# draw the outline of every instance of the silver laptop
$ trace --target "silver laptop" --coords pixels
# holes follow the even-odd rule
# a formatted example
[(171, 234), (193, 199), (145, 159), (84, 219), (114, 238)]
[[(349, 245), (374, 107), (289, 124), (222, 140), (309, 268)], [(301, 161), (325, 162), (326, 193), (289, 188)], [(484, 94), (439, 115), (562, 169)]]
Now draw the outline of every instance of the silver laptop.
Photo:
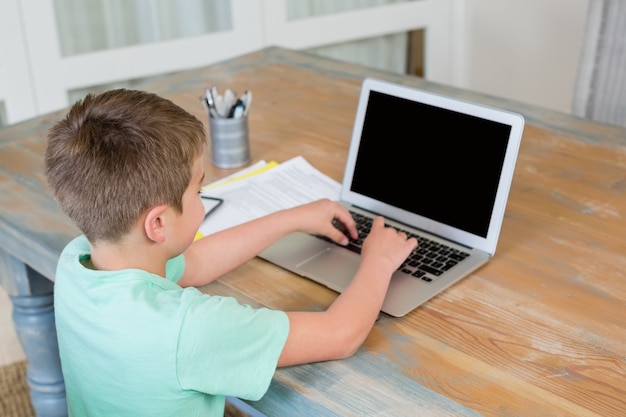
[[(515, 113), (429, 93), (405, 86), (366, 78), (362, 86), (340, 196), (341, 202), (353, 212), (356, 218), (383, 215), (388, 225), (401, 229), (418, 237), (419, 246), (393, 276), (381, 310), (392, 316), (403, 316), (486, 263), (495, 253), (521, 139), (524, 123), (523, 117)], [(260, 257), (339, 292), (349, 285), (361, 261), (358, 248), (345, 248), (318, 237), (302, 233), (294, 233), (280, 240), (261, 253)]]

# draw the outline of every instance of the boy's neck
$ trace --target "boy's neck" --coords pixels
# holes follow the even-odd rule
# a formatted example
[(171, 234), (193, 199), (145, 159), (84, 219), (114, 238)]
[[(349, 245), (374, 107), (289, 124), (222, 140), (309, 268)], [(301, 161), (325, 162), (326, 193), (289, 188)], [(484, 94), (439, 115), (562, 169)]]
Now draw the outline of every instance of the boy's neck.
[(128, 269), (140, 269), (165, 278), (165, 267), (168, 257), (164, 254), (160, 245), (151, 242), (142, 235), (138, 235), (129, 234), (120, 241), (115, 243), (103, 242), (90, 243), (91, 251), (91, 264), (95, 270), (114, 271)]

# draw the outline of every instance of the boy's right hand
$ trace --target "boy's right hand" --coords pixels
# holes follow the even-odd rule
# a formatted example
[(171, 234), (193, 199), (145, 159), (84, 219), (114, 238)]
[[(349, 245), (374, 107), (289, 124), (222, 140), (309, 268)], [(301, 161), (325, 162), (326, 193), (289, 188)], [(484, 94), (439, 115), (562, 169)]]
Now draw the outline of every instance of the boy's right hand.
[[(315, 235), (323, 235), (342, 245), (347, 245), (349, 242), (349, 238), (356, 239), (358, 235), (355, 222), (350, 213), (346, 208), (337, 202), (326, 199), (322, 199), (299, 206), (288, 210), (297, 214), (298, 224), (298, 230)], [(337, 223), (345, 230), (342, 232), (333, 225)]]
[(384, 218), (378, 215), (374, 220), (370, 232), (364, 242), (361, 253), (364, 261), (375, 260), (377, 256), (384, 263), (388, 265), (390, 272), (394, 272), (417, 246), (417, 240), (414, 238), (407, 239), (407, 235), (391, 227), (385, 227)]

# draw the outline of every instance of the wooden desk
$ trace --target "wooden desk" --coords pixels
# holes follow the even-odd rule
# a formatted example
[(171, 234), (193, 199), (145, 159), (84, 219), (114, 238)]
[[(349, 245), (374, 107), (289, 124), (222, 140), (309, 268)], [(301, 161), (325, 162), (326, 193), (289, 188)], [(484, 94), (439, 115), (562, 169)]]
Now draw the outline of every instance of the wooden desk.
[[(626, 130), (581, 120), (543, 109), (425, 82), (421, 79), (389, 74), (272, 47), (222, 64), (152, 80), (140, 88), (160, 93), (206, 121), (206, 115), (198, 99), (207, 85), (255, 92), (249, 121), (253, 162), (261, 159), (283, 161), (300, 154), (327, 175), (341, 181), (361, 79), (367, 75), (521, 112), (527, 121), (496, 257), (486, 266), (404, 318), (382, 317), (359, 352), (347, 360), (278, 369), (268, 394), (253, 406), (270, 416), (625, 416), (626, 406)], [(16, 324), (30, 362), (34, 400), (43, 406), (45, 399), (63, 394), (55, 358), (49, 296), (57, 257), (67, 242), (78, 233), (45, 191), (42, 164), (46, 130), (65, 112), (59, 112), (0, 130), (0, 216), (1, 280), (11, 295), (17, 311)], [(256, 259), (204, 289), (215, 294), (231, 295), (243, 302), (279, 309), (323, 310), (337, 296), (331, 291)], [(206, 165), (209, 182), (233, 172)], [(38, 343), (49, 343), (45, 362)]]

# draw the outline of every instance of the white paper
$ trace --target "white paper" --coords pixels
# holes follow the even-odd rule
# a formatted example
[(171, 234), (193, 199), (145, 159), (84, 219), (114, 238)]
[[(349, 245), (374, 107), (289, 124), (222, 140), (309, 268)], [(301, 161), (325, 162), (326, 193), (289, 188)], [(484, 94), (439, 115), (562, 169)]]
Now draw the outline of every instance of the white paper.
[(273, 168), (258, 174), (212, 188), (209, 186), (203, 194), (222, 198), (225, 202), (204, 221), (199, 230), (202, 234), (207, 235), (249, 221), (276, 211), (293, 207), (323, 198), (339, 200), (341, 184), (317, 170), (302, 157), (298, 156)]

